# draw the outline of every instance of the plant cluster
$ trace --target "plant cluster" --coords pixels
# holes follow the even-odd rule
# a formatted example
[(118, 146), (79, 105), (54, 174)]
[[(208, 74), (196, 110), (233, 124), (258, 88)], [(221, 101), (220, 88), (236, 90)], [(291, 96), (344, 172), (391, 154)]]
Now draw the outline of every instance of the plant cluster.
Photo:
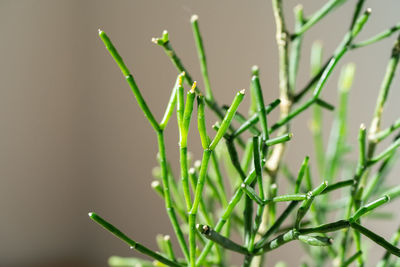
[[(330, 0), (320, 10), (305, 18), (301, 5), (296, 7), (294, 32), (290, 33), (286, 26), (282, 8), (282, 0), (272, 0), (276, 29), (276, 38), (279, 55), (279, 80), (280, 98), (265, 105), (257, 66), (252, 68), (250, 94), (251, 103), (248, 116), (238, 113), (238, 108), (245, 96), (245, 90), (238, 91), (230, 106), (220, 106), (214, 98), (209, 79), (205, 54), (197, 16), (192, 16), (191, 22), (204, 82), (204, 94), (192, 78), (173, 48), (167, 32), (163, 32), (162, 37), (153, 39), (154, 43), (162, 47), (179, 72), (163, 117), (160, 122), (154, 116), (144, 99), (132, 75), (107, 35), (99, 29), (99, 36), (123, 73), (139, 105), (156, 133), (159, 151), (158, 156), (159, 168), (153, 173), (157, 179), (151, 185), (162, 198), (178, 242), (181, 253), (177, 256), (168, 236), (157, 236), (159, 253), (128, 237), (117, 228), (95, 213), (89, 213), (89, 217), (133, 248), (155, 260), (151, 261), (134, 258), (110, 257), (110, 266), (230, 266), (228, 252), (243, 254), (243, 266), (262, 266), (267, 259), (269, 252), (295, 240), (301, 241), (310, 257), (303, 262), (303, 266), (324, 266), (329, 263), (339, 266), (347, 266), (354, 263), (361, 267), (366, 264), (368, 250), (364, 241), (369, 239), (386, 250), (378, 266), (400, 266), (400, 250), (397, 246), (400, 236), (400, 227), (390, 242), (361, 223), (363, 216), (384, 216), (375, 209), (400, 195), (400, 185), (389, 188), (385, 185), (385, 178), (396, 158), (396, 150), (400, 145), (399, 134), (388, 146), (377, 149), (380, 143), (391, 136), (400, 126), (400, 118), (387, 128), (381, 127), (382, 115), (400, 56), (400, 35), (394, 44), (368, 132), (364, 125), (360, 126), (358, 138), (358, 160), (356, 166), (343, 165), (349, 149), (347, 135), (347, 102), (355, 71), (354, 64), (344, 65), (339, 82), (339, 101), (336, 107), (321, 98), (321, 93), (337, 64), (347, 52), (384, 40), (400, 29), (398, 24), (364, 41), (354, 41), (372, 14), (370, 9), (364, 9), (364, 0), (357, 0), (349, 29), (333, 54), (326, 62), (322, 63), (322, 46), (316, 42), (311, 48), (311, 78), (305, 87), (298, 91), (296, 81), (304, 33), (346, 0)], [(309, 108), (313, 109), (311, 131), (313, 136), (318, 175), (324, 179), (312, 179), (309, 156), (305, 158), (296, 175), (292, 174), (283, 160), (284, 151), (292, 136), (289, 125), (292, 120)], [(172, 172), (171, 164), (166, 155), (164, 133), (175, 108), (179, 132), (180, 170), (179, 180)], [(193, 161), (188, 153), (188, 134), (195, 108), (197, 112), (197, 128), (204, 151), (201, 161)], [(329, 142), (326, 146), (322, 138), (322, 110), (335, 112)], [(208, 107), (221, 120), (213, 125), (214, 134), (206, 127), (205, 112)], [(280, 118), (271, 124), (268, 114), (275, 109), (280, 109)], [(286, 178), (292, 187), (279, 188), (278, 180)], [(231, 238), (236, 231), (244, 238), (239, 242)], [(277, 202), (287, 202), (282, 212), (278, 212)], [(336, 177), (347, 174), (347, 179), (340, 180)], [(191, 88), (185, 91), (184, 82)], [(225, 180), (222, 167), (227, 175)]]

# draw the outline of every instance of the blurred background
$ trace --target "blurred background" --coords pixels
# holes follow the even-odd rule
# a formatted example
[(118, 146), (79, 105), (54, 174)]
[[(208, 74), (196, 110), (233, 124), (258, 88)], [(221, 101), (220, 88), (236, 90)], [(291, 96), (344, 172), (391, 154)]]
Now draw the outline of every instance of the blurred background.
[[(168, 234), (172, 232), (162, 201), (151, 189), (152, 169), (156, 164), (156, 136), (144, 117), (119, 70), (97, 35), (98, 27), (108, 33), (132, 72), (145, 98), (158, 119), (162, 116), (177, 73), (161, 48), (151, 43), (150, 38), (160, 36), (164, 29), (168, 30), (172, 44), (188, 69), (203, 88), (202, 81), (189, 19), (192, 14), (198, 14), (208, 59), (211, 84), (219, 103), (230, 103), (235, 92), (249, 86), (251, 65), (259, 64), (266, 103), (278, 98), (277, 53), (274, 34), (275, 28), (270, 1), (235, 1), (143, 0), (128, 1), (60, 0), (22, 1), (0, 0), (0, 9), (0, 250), (0, 266), (10, 267), (23, 266), (106, 266), (109, 255), (137, 255), (124, 244), (92, 222), (86, 214), (90, 211), (95, 211), (111, 221), (135, 239), (155, 249), (155, 236), (159, 233)], [(354, 61), (357, 65), (355, 81), (351, 92), (348, 142), (355, 144), (359, 123), (369, 124), (395, 36), (368, 47), (347, 53), (339, 65)], [(324, 58), (328, 58), (339, 43), (348, 28), (355, 1), (350, 0), (309, 31), (305, 38), (298, 81), (299, 89), (307, 82), (309, 75), (309, 53), (313, 40), (321, 40), (325, 49)], [(372, 16), (357, 40), (361, 40), (380, 32), (399, 22), (400, 0), (370, 1), (364, 6), (372, 8)], [(305, 155), (314, 155), (308, 124), (311, 113), (305, 112), (291, 127), (295, 135), (285, 156), (293, 171), (297, 170)], [(387, 126), (399, 117), (400, 82), (397, 74), (385, 110), (383, 124)], [(299, 244), (292, 244), (270, 254), (271, 263), (282, 257), (292, 266), (297, 266), (302, 254)], [(176, 123), (172, 120), (166, 133), (167, 143), (167, 154), (177, 170), (178, 146)], [(396, 217), (388, 221), (371, 221), (369, 225), (388, 239), (400, 220)], [(338, 67), (323, 92), (323, 98), (336, 104)], [(310, 15), (327, 1), (303, 1), (305, 16)], [(300, 1), (284, 1), (288, 27), (293, 30), (292, 9)], [(191, 149), (196, 160), (201, 156), (199, 139), (193, 126)], [(332, 114), (324, 111), (324, 137), (328, 138)], [(382, 248), (373, 246), (378, 257), (383, 253)], [(392, 174), (392, 184), (400, 183), (397, 176)], [(249, 97), (240, 109), (245, 114)], [(216, 119), (209, 113), (209, 128)], [(389, 208), (398, 211), (398, 203), (394, 202)]]

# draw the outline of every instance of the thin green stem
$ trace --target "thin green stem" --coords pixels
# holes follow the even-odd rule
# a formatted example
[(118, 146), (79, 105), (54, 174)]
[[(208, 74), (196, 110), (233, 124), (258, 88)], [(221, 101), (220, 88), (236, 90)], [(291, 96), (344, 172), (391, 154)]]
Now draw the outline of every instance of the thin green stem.
[(392, 49), (391, 57), (389, 61), (383, 81), (380, 90), (375, 109), (369, 132), (370, 137), (369, 138), (369, 149), (368, 153), (369, 157), (372, 157), (376, 144), (375, 140), (373, 138), (374, 135), (379, 132), (380, 128), (383, 110), (385, 104), (389, 93), (390, 87), (392, 83), (396, 69), (400, 59), (400, 35), (399, 35), (395, 44)]
[(352, 228), (370, 239), (387, 250), (387, 252), (388, 252), (399, 257), (400, 257), (400, 249), (393, 245), (382, 237), (378, 235), (366, 228), (355, 222), (351, 223)]
[[(180, 73), (185, 72), (185, 80), (188, 85), (192, 86), (193, 82), (194, 82), (188, 71), (184, 66), (180, 59), (172, 47), (169, 39), (169, 35), (167, 31), (164, 31), (161, 38), (152, 38), (152, 42), (162, 47), (163, 47), (164, 51), (176, 68)], [(206, 98), (205, 102), (210, 109), (221, 119), (224, 117), (224, 113), (216, 102), (207, 98)], [(195, 88), (197, 94), (202, 94), (200, 89), (197, 87)], [(231, 125), (230, 127), (229, 127), (231, 131), (236, 131)], [(239, 137), (239, 141), (242, 142), (242, 141)]]
[(347, 259), (341, 266), (342, 267), (346, 267), (352, 264), (355, 260), (362, 255), (362, 251), (357, 251), (357, 252)]
[[(240, 200), (243, 195), (243, 191), (241, 189), (237, 189), (235, 193), (229, 202), (227, 207), (224, 209), (223, 213), (213, 231), (220, 232), (225, 224), (232, 214), (233, 210), (236, 206)], [(198, 258), (196, 264), (196, 266), (202, 266), (203, 263), (206, 257), (210, 251), (214, 243), (210, 241), (209, 241), (203, 249)], [(253, 183), (253, 182), (256, 178), (255, 170), (253, 170), (249, 174), (244, 181), (245, 184), (249, 185)]]
[(187, 140), (189, 127), (192, 113), (193, 109), (193, 105), (195, 97), (195, 91), (196, 83), (195, 81), (191, 89), (187, 94), (186, 105), (184, 104), (183, 99), (183, 91), (182, 80), (178, 90), (178, 106), (177, 110), (179, 130), (180, 140), (179, 138), (180, 156), (180, 161), (181, 173), (182, 185), (187, 211), (189, 212), (192, 206), (191, 201), (190, 191), (189, 184), (188, 163), (187, 150)]
[(396, 153), (393, 153), (393, 154), (389, 156), (383, 161), (381, 163), (375, 175), (374, 175), (372, 179), (370, 179), (363, 192), (363, 197), (362, 195), (363, 202), (366, 202), (373, 194), (377, 192), (377, 191), (383, 183), (384, 180), (390, 168), (393, 164), (396, 158), (395, 157)]
[(293, 136), (293, 134), (291, 133), (286, 133), (282, 135), (275, 138), (269, 139), (265, 142), (266, 146), (271, 146), (279, 144), (290, 141)]
[(370, 139), (374, 141), (373, 142), (377, 143), (382, 141), (387, 137), (398, 129), (400, 128), (400, 119), (398, 119), (391, 125), (387, 128), (378, 132), (375, 134), (369, 136)]
[[(262, 160), (260, 154), (260, 148), (259, 137), (255, 136), (254, 138), (253, 136), (253, 152), (254, 166), (257, 178), (258, 187), (259, 189), (260, 199), (263, 201), (265, 197), (264, 190), (262, 175)], [(259, 205), (257, 208), (256, 216), (254, 222), (254, 226), (251, 233), (251, 236), (249, 244), (248, 249), (251, 253), (254, 249), (255, 239), (262, 220), (262, 216), (264, 211), (264, 205)], [(251, 262), (250, 258), (249, 261)]]
[(196, 226), (196, 217), (201, 198), (202, 198), (202, 194), (206, 178), (208, 165), (211, 154), (212, 151), (207, 149), (203, 153), (203, 157), (200, 170), (199, 177), (197, 184), (194, 198), (193, 202), (192, 207), (189, 213), (189, 236), (190, 258), (190, 266), (194, 267), (196, 263), (196, 241), (195, 237), (196, 231), (195, 224)]
[(229, 250), (240, 253), (241, 254), (247, 255), (250, 253), (249, 252), (246, 248), (223, 236), (206, 225), (202, 225), (198, 224), (197, 229), (208, 239)]
[(319, 106), (329, 111), (333, 111), (335, 108), (335, 106), (322, 99), (318, 98), (319, 99), (316, 99), (315, 103)]
[(165, 205), (167, 212), (178, 240), (178, 242), (185, 257), (188, 262), (189, 260), (189, 252), (183, 233), (176, 216), (173, 205), (171, 197), (169, 184), (168, 177), (168, 169), (166, 157), (165, 144), (164, 139), (164, 135), (162, 131), (157, 133), (159, 149), (160, 164), (161, 168), (162, 176), (163, 187), (164, 193)]
[[(289, 65), (289, 86), (291, 91), (294, 92), (296, 88), (296, 82), (298, 71), (301, 52), (302, 41), (303, 37), (301, 34), (299, 37), (292, 41), (291, 46)], [(303, 16), (303, 6), (301, 5), (297, 5), (294, 9), (295, 26), (295, 31), (296, 31), (300, 30), (303, 25), (305, 21), (304, 17)]]
[(160, 123), (160, 128), (163, 129), (166, 127), (172, 114), (175, 107), (177, 101), (177, 97), (176, 96), (179, 85), (183, 79), (184, 73), (182, 73), (178, 75), (176, 82), (173, 89), (163, 117)]
[(390, 200), (390, 197), (386, 195), (374, 201), (363, 206), (357, 210), (354, 214), (349, 220), (350, 222), (354, 222), (356, 221), (362, 216), (369, 212), (386, 203)]
[(154, 266), (153, 262), (148, 261), (139, 259), (137, 258), (127, 257), (111, 256), (108, 260), (108, 265), (111, 267), (118, 267), (135, 266), (148, 267), (152, 267)]
[[(345, 53), (349, 50), (349, 46), (353, 40), (359, 33), (367, 21), (370, 15), (371, 10), (367, 9), (362, 16), (359, 17), (354, 25), (345, 36), (344, 38), (336, 50), (333, 56), (329, 59), (328, 63), (324, 65), (323, 70), (319, 76), (319, 73), (314, 77), (304, 89), (294, 96), (294, 102), (298, 102), (303, 95), (310, 89), (311, 89), (316, 80), (318, 82), (313, 93), (313, 99), (318, 97), (320, 93), (331, 73), (337, 63)], [(290, 120), (293, 115), (287, 118)], [(284, 122), (282, 118), (281, 124)], [(293, 113), (297, 116), (299, 114)], [(297, 109), (301, 109), (301, 107)]]
[(271, 226), (263, 236), (259, 239), (255, 245), (255, 249), (258, 250), (264, 247), (268, 242), (269, 237), (279, 230), (279, 229), (282, 224), (297, 205), (299, 201), (292, 201), (288, 206)]
[(313, 14), (310, 18), (306, 19), (306, 21), (303, 26), (299, 29), (298, 28), (292, 36), (292, 39), (297, 38), (303, 34), (306, 31), (332, 11), (332, 10), (347, 1), (345, 0), (332, 0), (328, 2), (323, 6), (323, 7)]
[(263, 199), (259, 196), (257, 194), (251, 186), (247, 185), (244, 183), (241, 184), (241, 189), (254, 201), (259, 205), (263, 205), (261, 206), (267, 205), (273, 203), (279, 202), (300, 201), (308, 199), (306, 194), (292, 194), (276, 196), (272, 198), (267, 199)]
[[(322, 132), (322, 112), (320, 106), (315, 105), (313, 109), (312, 121), (310, 127), (313, 137), (315, 151), (318, 170), (320, 175), (322, 175), (325, 168), (325, 152), (323, 139)], [(322, 46), (320, 42), (313, 42), (311, 50), (310, 62), (311, 68), (311, 77), (317, 75), (321, 71), (322, 67), (322, 57), (323, 53)]]
[(349, 93), (353, 82), (355, 70), (355, 64), (348, 64), (343, 67), (340, 75), (338, 87), (339, 89), (339, 104), (337, 112), (332, 126), (327, 150), (326, 157), (326, 170), (324, 175), (329, 181), (333, 181), (333, 179), (336, 175), (340, 163), (340, 159), (344, 153), (346, 141), (347, 131), (347, 116)]
[(256, 98), (257, 105), (258, 115), (262, 130), (262, 139), (264, 142), (269, 139), (268, 126), (265, 108), (264, 100), (261, 87), (259, 77), (257, 72), (257, 75), (253, 75), (252, 78), (252, 85), (251, 87), (253, 91)]
[(203, 149), (207, 149), (209, 145), (209, 139), (206, 128), (205, 119), (205, 117), (204, 104), (205, 106), (204, 97), (200, 95), (197, 97), (198, 109), (198, 117), (197, 115), (198, 123), (198, 129), (200, 136), (201, 141)]
[(228, 129), (231, 122), (235, 113), (244, 97), (244, 90), (241, 90), (241, 91), (237, 93), (233, 101), (224, 118), (221, 123), (221, 125), (214, 138), (210, 144), (209, 147), (210, 150), (214, 150), (217, 145), (222, 138), (225, 134)]
[(324, 224), (316, 227), (309, 228), (305, 228), (299, 229), (299, 233), (303, 234), (318, 233), (323, 233), (334, 232), (343, 229), (349, 228), (351, 226), (350, 225), (349, 221), (345, 220), (341, 220), (331, 223)]
[(400, 148), (400, 138), (394, 142), (387, 148), (379, 154), (373, 158), (370, 159), (367, 163), (368, 165), (372, 165), (386, 158), (392, 154), (399, 146)]
[[(245, 131), (250, 128), (251, 129), (259, 121), (259, 117), (257, 113), (253, 115), (247, 120), (248, 121), (243, 122), (241, 126), (234, 132), (231, 134), (232, 138), (236, 138), (237, 137)], [(267, 115), (278, 106), (279, 106), (280, 102), (281, 102), (280, 99), (277, 99), (265, 107), (265, 111)]]
[(305, 173), (307, 166), (308, 166), (309, 158), (310, 157), (306, 156), (302, 164), (298, 173), (298, 175), (295, 183), (294, 194), (298, 194), (300, 191), (301, 183)]
[(215, 102), (212, 92), (208, 74), (206, 57), (205, 53), (202, 39), (198, 23), (198, 16), (194, 14), (191, 18), (191, 23), (197, 50), (199, 60), (205, 88), (206, 98), (210, 101)]
[(174, 261), (170, 260), (166, 258), (160, 254), (152, 250), (133, 240), (128, 237), (122, 232), (117, 228), (111, 224), (95, 213), (90, 211), (89, 216), (90, 218), (97, 223), (126, 243), (133, 249), (137, 250), (139, 252), (159, 261), (169, 266), (182, 267), (182, 265)]
[[(377, 267), (388, 267), (389, 265), (389, 261), (391, 254), (390, 252), (386, 252), (380, 261), (377, 265)], [(399, 227), (396, 233), (392, 236), (391, 241), (392, 245), (396, 246), (400, 240), (400, 227)]]
[(350, 48), (353, 49), (354, 49), (366, 46), (380, 41), (391, 36), (393, 34), (400, 30), (400, 23), (397, 24), (382, 32), (368, 39), (351, 45)]
[(325, 189), (321, 194), (326, 194), (332, 191), (345, 187), (353, 185), (354, 181), (353, 179), (348, 179), (350, 180), (346, 180), (338, 182), (337, 182), (333, 184), (328, 185)]
[(394, 199), (400, 196), (400, 185), (395, 187), (394, 187), (390, 189), (385, 192), (384, 193), (384, 194), (389, 196), (390, 199)]
[[(203, 216), (206, 223), (211, 225), (213, 222), (211, 215), (207, 208), (204, 198), (201, 198), (199, 206), (202, 217)], [(191, 168), (189, 171), (189, 177), (194, 193), (196, 190), (198, 179), (197, 174), (194, 168)]]
[(172, 261), (176, 261), (176, 259), (173, 249), (172, 244), (170, 238), (170, 236), (169, 235), (165, 235), (163, 239), (165, 244), (166, 252), (168, 256)]
[(326, 181), (313, 190), (307, 193), (306, 198), (301, 205), (298, 210), (295, 222), (295, 228), (299, 230), (300, 226), (301, 221), (306, 214), (310, 207), (315, 197), (322, 193), (326, 188), (328, 185), (328, 183)]
[(227, 196), (224, 184), (223, 179), (219, 165), (217, 156), (215, 152), (213, 152), (211, 156), (213, 167), (214, 173), (215, 171), (216, 180), (218, 187), (217, 187), (219, 194), (221, 197), (222, 203), (221, 203), (224, 208), (227, 206)]
[(109, 38), (102, 30), (99, 30), (99, 36), (115, 61), (120, 68), (136, 99), (140, 107), (151, 124), (155, 131), (159, 131), (161, 129), (159, 124), (158, 124), (149, 108), (142, 95), (134, 79), (129, 70), (126, 66), (122, 58)]

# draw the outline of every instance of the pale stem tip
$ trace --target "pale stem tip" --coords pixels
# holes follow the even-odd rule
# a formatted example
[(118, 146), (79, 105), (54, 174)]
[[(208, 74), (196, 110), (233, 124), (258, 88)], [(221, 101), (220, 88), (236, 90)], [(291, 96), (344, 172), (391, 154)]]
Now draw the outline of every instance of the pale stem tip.
[(365, 130), (366, 128), (365, 124), (363, 122), (360, 126), (360, 130)]
[(154, 38), (154, 36), (151, 40), (151, 42), (155, 43), (156, 44), (157, 44), (158, 38)]
[(162, 35), (168, 35), (168, 31), (167, 30), (163, 30)]
[(246, 184), (242, 183), (241, 186), (241, 188), (245, 188), (246, 186)]
[(244, 95), (245, 93), (245, 89), (242, 89), (242, 91), (241, 89), (239, 93)]
[(190, 173), (188, 174), (194, 174), (195, 173), (195, 169), (194, 168), (190, 168), (188, 172)]
[(192, 23), (198, 20), (199, 16), (198, 18), (198, 15), (194, 14), (195, 15), (192, 15), (190, 20), (191, 22)]
[(195, 91), (196, 85), (197, 87), (197, 83), (198, 82), (194, 81), (190, 91), (190, 93), (194, 93)]
[(93, 212), (89, 212), (88, 215), (90, 217), (92, 217), (94, 213)]
[(169, 235), (165, 235), (164, 238), (165, 241), (169, 241), (170, 240), (170, 236)]
[(178, 82), (178, 84), (180, 87), (183, 86), (183, 79), (184, 75), (179, 75)]
[(372, 10), (371, 8), (367, 8), (365, 13), (368, 14), (369, 14), (373, 11)]
[(196, 160), (194, 163), (194, 167), (197, 168), (199, 168), (201, 165), (201, 161), (200, 160)]
[(154, 181), (151, 183), (151, 187), (154, 188), (158, 187), (160, 184), (160, 182), (158, 181)]
[(303, 5), (301, 4), (299, 4), (295, 6), (294, 9), (295, 11), (302, 10), (303, 9)]
[(103, 32), (99, 27), (98, 32), (99, 35), (103, 33)]
[(257, 65), (253, 65), (251, 69), (252, 73), (252, 75), (258, 75), (259, 73), (259, 67)]
[(288, 135), (289, 139), (292, 139), (294, 135), (293, 133), (289, 133)]

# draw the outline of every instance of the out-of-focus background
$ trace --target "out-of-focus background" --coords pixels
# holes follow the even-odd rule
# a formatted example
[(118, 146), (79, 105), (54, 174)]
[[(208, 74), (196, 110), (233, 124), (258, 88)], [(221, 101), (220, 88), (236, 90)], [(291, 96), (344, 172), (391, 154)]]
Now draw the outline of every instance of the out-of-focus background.
[[(210, 78), (216, 96), (220, 103), (229, 103), (238, 89), (248, 88), (251, 65), (259, 64), (266, 103), (278, 97), (277, 54), (274, 35), (275, 30), (270, 1), (191, 1), (187, 0), (153, 1), (139, 0), (131, 1), (57, 0), (25, 1), (0, 0), (0, 243), (0, 266), (10, 267), (25, 266), (105, 266), (109, 255), (136, 255), (124, 244), (92, 222), (86, 214), (90, 211), (96, 211), (142, 243), (155, 249), (155, 235), (172, 233), (162, 201), (150, 188), (152, 167), (156, 165), (156, 137), (143, 115), (116, 65), (97, 36), (97, 29), (101, 28), (109, 34), (134, 75), (138, 84), (156, 117), (161, 118), (177, 73), (162, 49), (150, 42), (152, 37), (159, 36), (164, 28), (169, 31), (172, 44), (193, 76), (203, 85), (189, 21), (191, 14), (198, 14), (208, 59)], [(355, 82), (351, 92), (348, 142), (355, 144), (358, 127), (363, 122), (369, 125), (380, 85), (395, 36), (385, 41), (348, 53), (339, 64), (355, 62), (357, 66)], [(329, 57), (348, 29), (355, 2), (350, 0), (310, 30), (305, 39), (298, 82), (300, 89), (308, 80), (310, 45), (314, 39), (321, 40), (325, 48), (325, 58)], [(372, 17), (357, 40), (369, 37), (399, 22), (400, 1), (396, 0), (367, 1), (366, 7), (372, 7)], [(308, 125), (310, 112), (306, 112), (292, 126), (295, 135), (285, 156), (293, 171), (297, 169), (305, 155), (314, 155)], [(384, 126), (388, 125), (399, 116), (400, 82), (397, 74), (384, 115)], [(271, 262), (283, 257), (292, 266), (296, 266), (302, 256), (299, 244), (292, 244), (271, 254)], [(178, 159), (176, 127), (173, 120), (166, 133), (168, 157)], [(388, 238), (400, 221), (397, 217), (387, 222), (372, 221), (368, 224)], [(338, 67), (323, 92), (323, 98), (336, 103)], [(310, 15), (327, 1), (303, 1), (305, 14)], [(285, 10), (289, 29), (293, 28), (292, 9), (299, 1), (285, 1)], [(194, 126), (192, 148), (197, 159), (201, 154)], [(327, 140), (332, 114), (324, 111), (325, 135)], [(382, 248), (374, 247), (377, 257), (383, 253)], [(400, 183), (397, 176), (392, 175), (392, 184)], [(248, 97), (240, 111), (245, 112), (248, 102)], [(389, 207), (393, 210), (399, 210), (396, 202)]]

